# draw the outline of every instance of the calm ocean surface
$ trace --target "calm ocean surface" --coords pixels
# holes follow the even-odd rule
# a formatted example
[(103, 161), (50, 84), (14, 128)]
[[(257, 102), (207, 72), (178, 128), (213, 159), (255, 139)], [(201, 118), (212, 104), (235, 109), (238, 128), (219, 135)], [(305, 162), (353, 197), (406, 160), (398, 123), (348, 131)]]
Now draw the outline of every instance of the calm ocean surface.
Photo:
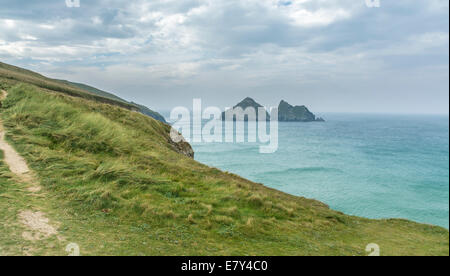
[(327, 204), (332, 208), (349, 214), (371, 218), (403, 218), (449, 228), (449, 116), (361, 115), (326, 114), (327, 123), (279, 123), (279, 150), (273, 154), (260, 154), (258, 144), (193, 144), (198, 161), (236, 174), (267, 186), (295, 195), (317, 199)]

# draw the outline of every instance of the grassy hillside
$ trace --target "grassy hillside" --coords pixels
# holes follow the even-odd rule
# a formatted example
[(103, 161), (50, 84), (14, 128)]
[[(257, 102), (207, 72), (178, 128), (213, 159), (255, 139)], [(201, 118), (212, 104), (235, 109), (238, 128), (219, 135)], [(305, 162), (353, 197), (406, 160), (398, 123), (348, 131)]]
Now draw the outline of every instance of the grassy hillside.
[(112, 94), (84, 84), (76, 83), (63, 80), (59, 80), (51, 79), (37, 73), (11, 65), (0, 62), (0, 79), (4, 84), (2, 86), (20, 83), (27, 83), (35, 85), (41, 88), (56, 92), (58, 92), (77, 97), (79, 97), (122, 107), (130, 110), (134, 110), (160, 121), (165, 122), (165, 118), (156, 112), (151, 110), (144, 106), (129, 102)]
[(137, 110), (134, 105), (115, 100), (97, 95), (81, 89), (43, 76), (34, 72), (0, 62), (0, 88), (4, 88), (13, 85), (13, 84), (24, 83), (32, 84), (46, 90), (62, 93), (76, 97), (80, 97), (98, 102), (106, 103), (119, 106), (131, 110)]
[(20, 221), (18, 217), (20, 212), (30, 208), (43, 209), (47, 210), (50, 202), (47, 197), (41, 196), (32, 196), (27, 190), (28, 185), (17, 180), (2, 160), (3, 158), (3, 153), (0, 149), (0, 216), (1, 220), (0, 227), (0, 256), (23, 255), (60, 255), (64, 254), (65, 245), (55, 236), (44, 240), (31, 241), (24, 238), (23, 234), (29, 231)]
[(56, 80), (70, 86), (74, 86), (89, 92), (103, 97), (112, 99), (120, 102), (124, 102), (127, 103), (127, 101), (115, 95), (98, 89), (84, 84), (72, 82), (65, 80)]
[(159, 121), (166, 123), (166, 121), (164, 117), (160, 114), (152, 110), (151, 110), (145, 106), (132, 102), (129, 102), (115, 95), (84, 84), (71, 82), (64, 80), (57, 80), (71, 86), (74, 86), (94, 94), (107, 98), (117, 101), (122, 102), (133, 105), (134, 106), (138, 109), (138, 111), (145, 115), (149, 116)]
[[(449, 255), (449, 233), (446, 229), (402, 220), (372, 220), (350, 216), (331, 210), (320, 202), (286, 194), (201, 164), (177, 152), (175, 146), (169, 142), (168, 126), (141, 114), (86, 97), (73, 97), (71, 93), (54, 92), (35, 83), (23, 84), (0, 78), (0, 86), (8, 91), (8, 96), (2, 103), (0, 115), (7, 132), (7, 139), (27, 161), (43, 188), (38, 194), (29, 194), (26, 183), (19, 183), (0, 162), (0, 215), (6, 220), (0, 227), (0, 255), (5, 254), (64, 254), (67, 243), (78, 243), (82, 255), (366, 255), (366, 244), (375, 243), (380, 246), (382, 255)], [(17, 220), (17, 213), (26, 208), (44, 212), (57, 228), (59, 237), (36, 241), (25, 241), (21, 232), (25, 231)]]

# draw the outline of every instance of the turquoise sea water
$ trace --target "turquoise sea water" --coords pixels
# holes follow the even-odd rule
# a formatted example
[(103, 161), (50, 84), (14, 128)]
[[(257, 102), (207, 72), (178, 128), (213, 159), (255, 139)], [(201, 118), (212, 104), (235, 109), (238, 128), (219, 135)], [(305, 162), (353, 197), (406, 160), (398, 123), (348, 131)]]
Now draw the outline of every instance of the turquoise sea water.
[(449, 116), (363, 115), (326, 114), (327, 123), (279, 123), (279, 150), (273, 154), (260, 154), (258, 144), (193, 144), (197, 160), (205, 164), (225, 170), (290, 194), (317, 199), (327, 204), (332, 208), (349, 214), (371, 218), (403, 218), (449, 228)]

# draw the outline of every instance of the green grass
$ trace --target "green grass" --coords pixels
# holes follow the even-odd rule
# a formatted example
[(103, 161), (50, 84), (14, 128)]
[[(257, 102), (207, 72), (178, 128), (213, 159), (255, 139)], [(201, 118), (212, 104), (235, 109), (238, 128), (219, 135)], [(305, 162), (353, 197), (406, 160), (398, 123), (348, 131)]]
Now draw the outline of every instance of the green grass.
[(38, 241), (28, 241), (22, 237), (22, 233), (29, 231), (20, 222), (18, 216), (19, 212), (25, 210), (32, 210), (36, 211), (43, 210), (48, 210), (48, 203), (47, 199), (41, 196), (37, 197), (32, 195), (26, 190), (27, 186), (25, 183), (21, 183), (15, 179), (13, 174), (9, 172), (7, 167), (2, 161), (4, 152), (0, 151), (0, 216), (1, 220), (0, 227), (0, 256), (21, 255), (64, 255), (65, 245), (58, 240), (57, 237), (52, 237), (46, 240)]
[[(24, 157), (40, 179), (45, 203), (29, 201), (30, 196), (13, 181), (2, 177), (2, 186), (10, 201), (2, 203), (12, 224), (15, 214), (26, 205), (38, 206), (54, 221), (59, 223), (58, 229), (67, 242), (79, 243), (83, 255), (366, 255), (365, 248), (368, 243), (379, 243), (383, 255), (449, 255), (448, 230), (401, 220), (371, 220), (348, 216), (330, 209), (318, 201), (291, 196), (201, 164), (175, 152), (168, 142), (168, 127), (146, 116), (117, 107), (55, 93), (50, 93), (31, 85), (18, 85), (10, 89), (0, 114), (8, 133), (7, 138)], [(20, 234), (10, 241), (8, 235), (21, 229), (1, 229), (0, 247), (8, 249), (7, 253), (20, 254)], [(54, 243), (51, 250), (40, 244), (38, 254), (64, 254), (65, 242)]]
[(72, 82), (65, 80), (54, 80), (63, 83), (69, 86), (74, 86), (79, 88), (85, 91), (87, 91), (93, 94), (95, 94), (103, 97), (108, 98), (121, 102), (128, 103), (127, 101), (115, 95), (87, 85), (79, 83)]
[(161, 121), (165, 123), (164, 117), (158, 113), (142, 105), (127, 101), (110, 93), (98, 89), (84, 84), (71, 82), (64, 80), (51, 79), (37, 73), (14, 66), (0, 62), (0, 88), (6, 89), (20, 83), (25, 83), (32, 84), (41, 88), (73, 96), (118, 106), (131, 110), (138, 111), (157, 120)]
[[(201, 164), (177, 152), (177, 148), (170, 140), (169, 133), (170, 127), (151, 118), (78, 90), (74, 91), (59, 83), (46, 79), (35, 73), (0, 63), (0, 88), (8, 91), (9, 95), (0, 107), (0, 117), (7, 132), (6, 138), (27, 161), (44, 188), (36, 197), (27, 191), (27, 184), (18, 182), (1, 161), (3, 157), (0, 152), (0, 255), (65, 255), (66, 244), (79, 243), (82, 255), (366, 255), (366, 244), (375, 243), (380, 246), (382, 255), (449, 255), (449, 233), (447, 229), (401, 220), (372, 220), (350, 216), (331, 210), (325, 205), (317, 201), (289, 195), (283, 193)], [(18, 213), (24, 210), (38, 210), (44, 212), (57, 227), (62, 239), (53, 238), (32, 242), (24, 240), (21, 234), (26, 230), (18, 220)]]
[(37, 73), (14, 66), (0, 62), (0, 79), (1, 81), (0, 88), (6, 89), (18, 83), (25, 83), (32, 84), (41, 88), (44, 89), (69, 95), (76, 97), (79, 97), (95, 101), (115, 105), (132, 110), (137, 110), (136, 106), (132, 104), (106, 96), (106, 94), (98, 95), (87, 90), (84, 90), (80, 87), (78, 87), (67, 82), (65, 83), (61, 81), (48, 78)]

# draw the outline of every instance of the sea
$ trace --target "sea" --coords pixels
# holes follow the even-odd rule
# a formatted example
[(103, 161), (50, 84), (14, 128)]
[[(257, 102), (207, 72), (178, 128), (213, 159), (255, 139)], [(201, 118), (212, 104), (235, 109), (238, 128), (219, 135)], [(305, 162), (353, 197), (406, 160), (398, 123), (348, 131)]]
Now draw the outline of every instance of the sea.
[(243, 177), (290, 194), (319, 200), (336, 210), (352, 215), (375, 219), (390, 218), (401, 218), (449, 228), (449, 116), (427, 115), (334, 114), (319, 114), (327, 120), (323, 123), (279, 122), (279, 149), (273, 154), (261, 154), (257, 143), (192, 143), (197, 161)]

